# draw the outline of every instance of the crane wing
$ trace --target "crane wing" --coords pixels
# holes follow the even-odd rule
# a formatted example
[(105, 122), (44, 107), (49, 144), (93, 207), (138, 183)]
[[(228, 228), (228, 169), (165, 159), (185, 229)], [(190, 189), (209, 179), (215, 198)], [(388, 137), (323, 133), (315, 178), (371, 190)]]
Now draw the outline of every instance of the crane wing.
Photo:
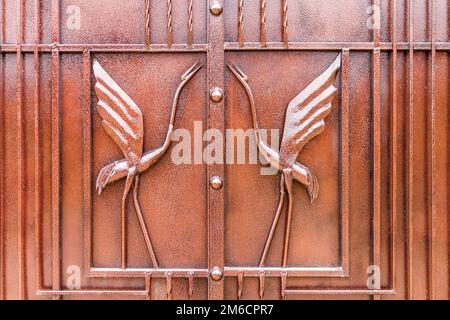
[(143, 150), (143, 116), (141, 110), (136, 104), (119, 86), (100, 65), (96, 59), (93, 64), (94, 75), (96, 79), (95, 90), (98, 100), (97, 109), (103, 121), (102, 122), (105, 130), (122, 151), (129, 162), (135, 164), (140, 160)]
[(296, 160), (299, 153), (306, 144), (324, 130), (325, 126), (324, 118), (330, 114), (332, 102), (336, 95), (337, 91), (333, 84), (341, 65), (341, 55), (339, 55), (326, 71), (319, 76), (313, 81), (289, 103), (286, 115), (285, 126), (280, 151), (280, 160), (287, 165), (292, 165)]

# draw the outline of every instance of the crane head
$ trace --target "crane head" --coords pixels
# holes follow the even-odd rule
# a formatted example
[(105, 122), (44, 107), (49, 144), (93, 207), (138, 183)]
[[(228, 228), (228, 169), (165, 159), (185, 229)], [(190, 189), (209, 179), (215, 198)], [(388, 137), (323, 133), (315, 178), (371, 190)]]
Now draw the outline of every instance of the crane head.
[(232, 64), (227, 64), (228, 67), (239, 80), (243, 83), (248, 83), (248, 77), (237, 67), (235, 63), (230, 63)]
[(112, 177), (115, 173), (115, 169), (118, 162), (114, 162), (102, 168), (97, 178), (96, 187), (98, 191), (99, 196), (108, 183), (109, 184)]
[(184, 83), (187, 83), (195, 74), (195, 73), (203, 67), (203, 64), (200, 64), (198, 60), (196, 63), (183, 74), (181, 78)]

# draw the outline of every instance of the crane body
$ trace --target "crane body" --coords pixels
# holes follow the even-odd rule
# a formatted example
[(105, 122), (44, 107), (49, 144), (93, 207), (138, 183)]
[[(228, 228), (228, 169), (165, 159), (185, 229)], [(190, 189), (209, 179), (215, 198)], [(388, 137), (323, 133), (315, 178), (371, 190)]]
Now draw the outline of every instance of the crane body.
[(331, 111), (333, 101), (337, 93), (337, 89), (333, 85), (341, 65), (341, 55), (339, 54), (332, 64), (290, 102), (286, 113), (285, 124), (280, 151), (279, 153), (263, 142), (260, 136), (256, 107), (253, 94), (249, 84), (248, 78), (235, 64), (227, 65), (244, 88), (248, 97), (252, 114), (252, 120), (256, 143), (260, 152), (270, 165), (277, 169), (281, 174), (279, 190), (280, 194), (277, 208), (258, 266), (263, 267), (283, 208), (286, 195), (288, 199), (288, 205), (282, 261), (282, 266), (287, 267), (292, 220), (293, 202), (293, 192), (292, 187), (294, 179), (305, 186), (309, 195), (311, 203), (317, 198), (319, 187), (317, 179), (310, 169), (297, 161), (298, 154), (308, 142), (324, 131), (325, 127), (324, 119), (328, 116)]

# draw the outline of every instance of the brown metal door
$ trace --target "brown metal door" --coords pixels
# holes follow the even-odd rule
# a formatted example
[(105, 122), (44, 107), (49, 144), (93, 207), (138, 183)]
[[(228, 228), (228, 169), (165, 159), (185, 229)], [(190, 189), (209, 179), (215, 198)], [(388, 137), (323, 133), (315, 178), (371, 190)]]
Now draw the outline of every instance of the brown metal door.
[[(77, 299), (100, 298), (139, 299), (275, 299), (330, 298), (419, 299), (449, 298), (448, 197), (449, 21), (447, 0), (340, 1), (248, 0), (89, 0), (2, 0), (1, 4), (0, 61), (0, 146), (0, 299)], [(240, 164), (238, 137), (242, 132), (245, 149)], [(260, 153), (258, 163), (250, 161), (252, 148)], [(212, 142), (219, 144), (219, 154), (210, 153)], [(184, 162), (173, 161), (182, 151)]]

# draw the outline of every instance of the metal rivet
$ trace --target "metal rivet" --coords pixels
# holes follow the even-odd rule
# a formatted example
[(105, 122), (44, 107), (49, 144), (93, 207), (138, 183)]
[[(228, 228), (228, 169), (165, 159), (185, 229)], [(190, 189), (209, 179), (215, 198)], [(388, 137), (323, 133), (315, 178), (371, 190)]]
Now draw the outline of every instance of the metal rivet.
[(216, 176), (215, 176), (210, 179), (210, 185), (214, 190), (218, 190), (222, 188), (223, 184), (223, 181), (220, 177)]
[(218, 103), (222, 101), (223, 97), (223, 93), (221, 89), (219, 88), (212, 88), (210, 92), (210, 97), (213, 102)]
[(217, 16), (221, 14), (223, 11), (223, 6), (221, 2), (216, 0), (217, 1), (213, 1), (210, 7), (210, 11), (213, 15)]
[(211, 272), (210, 273), (211, 279), (215, 281), (219, 281), (221, 280), (223, 276), (223, 272), (221, 268), (216, 266), (217, 267), (212, 268)]

